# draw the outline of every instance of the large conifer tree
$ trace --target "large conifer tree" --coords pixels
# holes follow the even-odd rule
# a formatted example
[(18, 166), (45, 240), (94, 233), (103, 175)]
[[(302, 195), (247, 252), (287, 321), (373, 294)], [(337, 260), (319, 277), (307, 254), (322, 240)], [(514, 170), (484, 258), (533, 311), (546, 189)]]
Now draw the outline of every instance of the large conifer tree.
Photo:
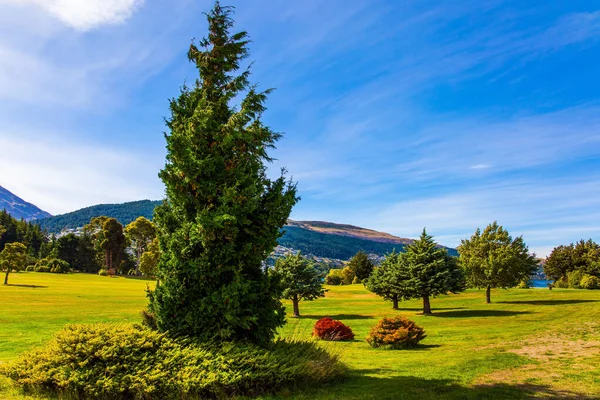
[(200, 76), (192, 87), (183, 86), (180, 96), (170, 102), (171, 115), (167, 122), (167, 163), (160, 176), (166, 186), (166, 201), (155, 212), (161, 256), (157, 269), (158, 287), (150, 293), (150, 310), (155, 316), (158, 329), (177, 335), (189, 335), (205, 340), (248, 340), (261, 344), (268, 344), (284, 321), (284, 309), (281, 303), (279, 290), (263, 266), (263, 262), (276, 246), (280, 232), (297, 200), (295, 185), (284, 178), (284, 170), (274, 182), (267, 178), (265, 163), (272, 161), (267, 152), (281, 136), (265, 126), (261, 119), (268, 90), (259, 93), (249, 81), (249, 70), (240, 71), (240, 64), (248, 55), (248, 37), (246, 32), (230, 33), (233, 24), (231, 7), (222, 7), (218, 2), (207, 16), (209, 28), (208, 36), (189, 49), (188, 57), (197, 67)]

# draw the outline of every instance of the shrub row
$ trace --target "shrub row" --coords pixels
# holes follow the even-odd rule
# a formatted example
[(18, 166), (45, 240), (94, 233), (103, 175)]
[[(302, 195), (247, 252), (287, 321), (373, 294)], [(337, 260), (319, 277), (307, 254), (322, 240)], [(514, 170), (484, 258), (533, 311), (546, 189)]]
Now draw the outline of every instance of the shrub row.
[[(417, 346), (420, 341), (426, 338), (425, 331), (414, 322), (404, 317), (398, 316), (399, 317), (384, 318), (375, 325), (371, 330), (366, 339), (370, 346), (377, 348), (404, 349)], [(313, 329), (313, 335), (323, 340), (337, 341), (350, 340), (354, 339), (354, 335), (351, 329), (340, 321), (327, 317), (317, 321)]]
[(289, 341), (279, 340), (269, 350), (247, 343), (229, 343), (217, 345), (200, 344), (187, 339), (176, 339), (138, 325), (122, 324), (94, 324), (90, 325), (69, 325), (61, 331), (44, 347), (27, 353), (11, 363), (0, 366), (0, 371), (24, 388), (26, 392), (41, 393), (70, 398), (103, 399), (186, 399), (252, 395), (279, 390), (288, 387), (326, 381), (338, 376), (345, 370), (337, 358), (312, 342)]
[(563, 288), (586, 289), (600, 289), (600, 279), (595, 276), (586, 274), (582, 271), (577, 270), (567, 273), (567, 277), (557, 281), (552, 285), (557, 288)]
[(43, 258), (36, 262), (35, 266), (27, 266), (26, 271), (44, 272), (57, 273), (67, 273), (71, 272), (71, 269), (69, 263), (63, 260), (55, 258)]

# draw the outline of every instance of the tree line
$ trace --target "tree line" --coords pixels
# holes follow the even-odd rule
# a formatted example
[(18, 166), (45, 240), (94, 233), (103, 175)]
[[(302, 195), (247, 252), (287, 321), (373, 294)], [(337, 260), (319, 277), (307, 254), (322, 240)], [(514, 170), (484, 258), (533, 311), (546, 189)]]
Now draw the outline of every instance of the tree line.
[(544, 269), (546, 276), (550, 279), (554, 280), (553, 286), (561, 288), (572, 288), (595, 289), (600, 288), (600, 246), (591, 239), (586, 241), (582, 240), (574, 244), (556, 246), (544, 262)]
[(57, 237), (53, 235), (50, 236), (36, 224), (13, 218), (5, 210), (0, 215), (0, 267), (5, 274), (5, 284), (7, 284), (9, 273), (25, 269), (33, 271), (62, 273), (73, 271), (108, 275), (121, 274), (154, 276), (158, 255), (155, 224), (142, 216), (124, 227), (114, 218), (103, 216), (92, 218), (79, 234), (71, 233)]

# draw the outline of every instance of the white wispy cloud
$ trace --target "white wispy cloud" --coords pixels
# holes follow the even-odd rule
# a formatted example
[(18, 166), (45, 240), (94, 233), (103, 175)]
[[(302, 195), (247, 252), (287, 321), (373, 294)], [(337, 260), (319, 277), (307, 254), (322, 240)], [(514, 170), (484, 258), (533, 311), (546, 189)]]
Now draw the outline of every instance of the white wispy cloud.
[(130, 18), (134, 11), (144, 3), (144, 0), (0, 0), (0, 3), (4, 3), (27, 7), (37, 7), (65, 24), (78, 30), (86, 31), (107, 24), (116, 24), (121, 23)]

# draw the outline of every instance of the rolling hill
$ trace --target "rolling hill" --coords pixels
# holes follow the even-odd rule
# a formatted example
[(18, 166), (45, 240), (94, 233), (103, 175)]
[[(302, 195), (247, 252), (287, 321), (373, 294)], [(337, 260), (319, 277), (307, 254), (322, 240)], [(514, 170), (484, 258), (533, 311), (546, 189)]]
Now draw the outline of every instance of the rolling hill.
[[(288, 249), (299, 250), (305, 254), (328, 259), (347, 260), (360, 250), (373, 255), (381, 256), (394, 250), (403, 251), (405, 245), (412, 243), (411, 239), (397, 237), (390, 234), (355, 226), (321, 221), (297, 221), (289, 220), (279, 241), (280, 246)], [(142, 200), (120, 204), (103, 204), (89, 207), (65, 214), (42, 219), (36, 221), (41, 227), (51, 233), (57, 233), (64, 229), (73, 229), (84, 226), (94, 217), (104, 215), (115, 218), (125, 225), (141, 216), (152, 219), (154, 209), (161, 201)], [(449, 248), (450, 253), (456, 256), (456, 250)]]
[(15, 195), (0, 185), (0, 210), (6, 210), (13, 218), (20, 219), (31, 220), (35, 219), (51, 217), (51, 214), (26, 201)]

